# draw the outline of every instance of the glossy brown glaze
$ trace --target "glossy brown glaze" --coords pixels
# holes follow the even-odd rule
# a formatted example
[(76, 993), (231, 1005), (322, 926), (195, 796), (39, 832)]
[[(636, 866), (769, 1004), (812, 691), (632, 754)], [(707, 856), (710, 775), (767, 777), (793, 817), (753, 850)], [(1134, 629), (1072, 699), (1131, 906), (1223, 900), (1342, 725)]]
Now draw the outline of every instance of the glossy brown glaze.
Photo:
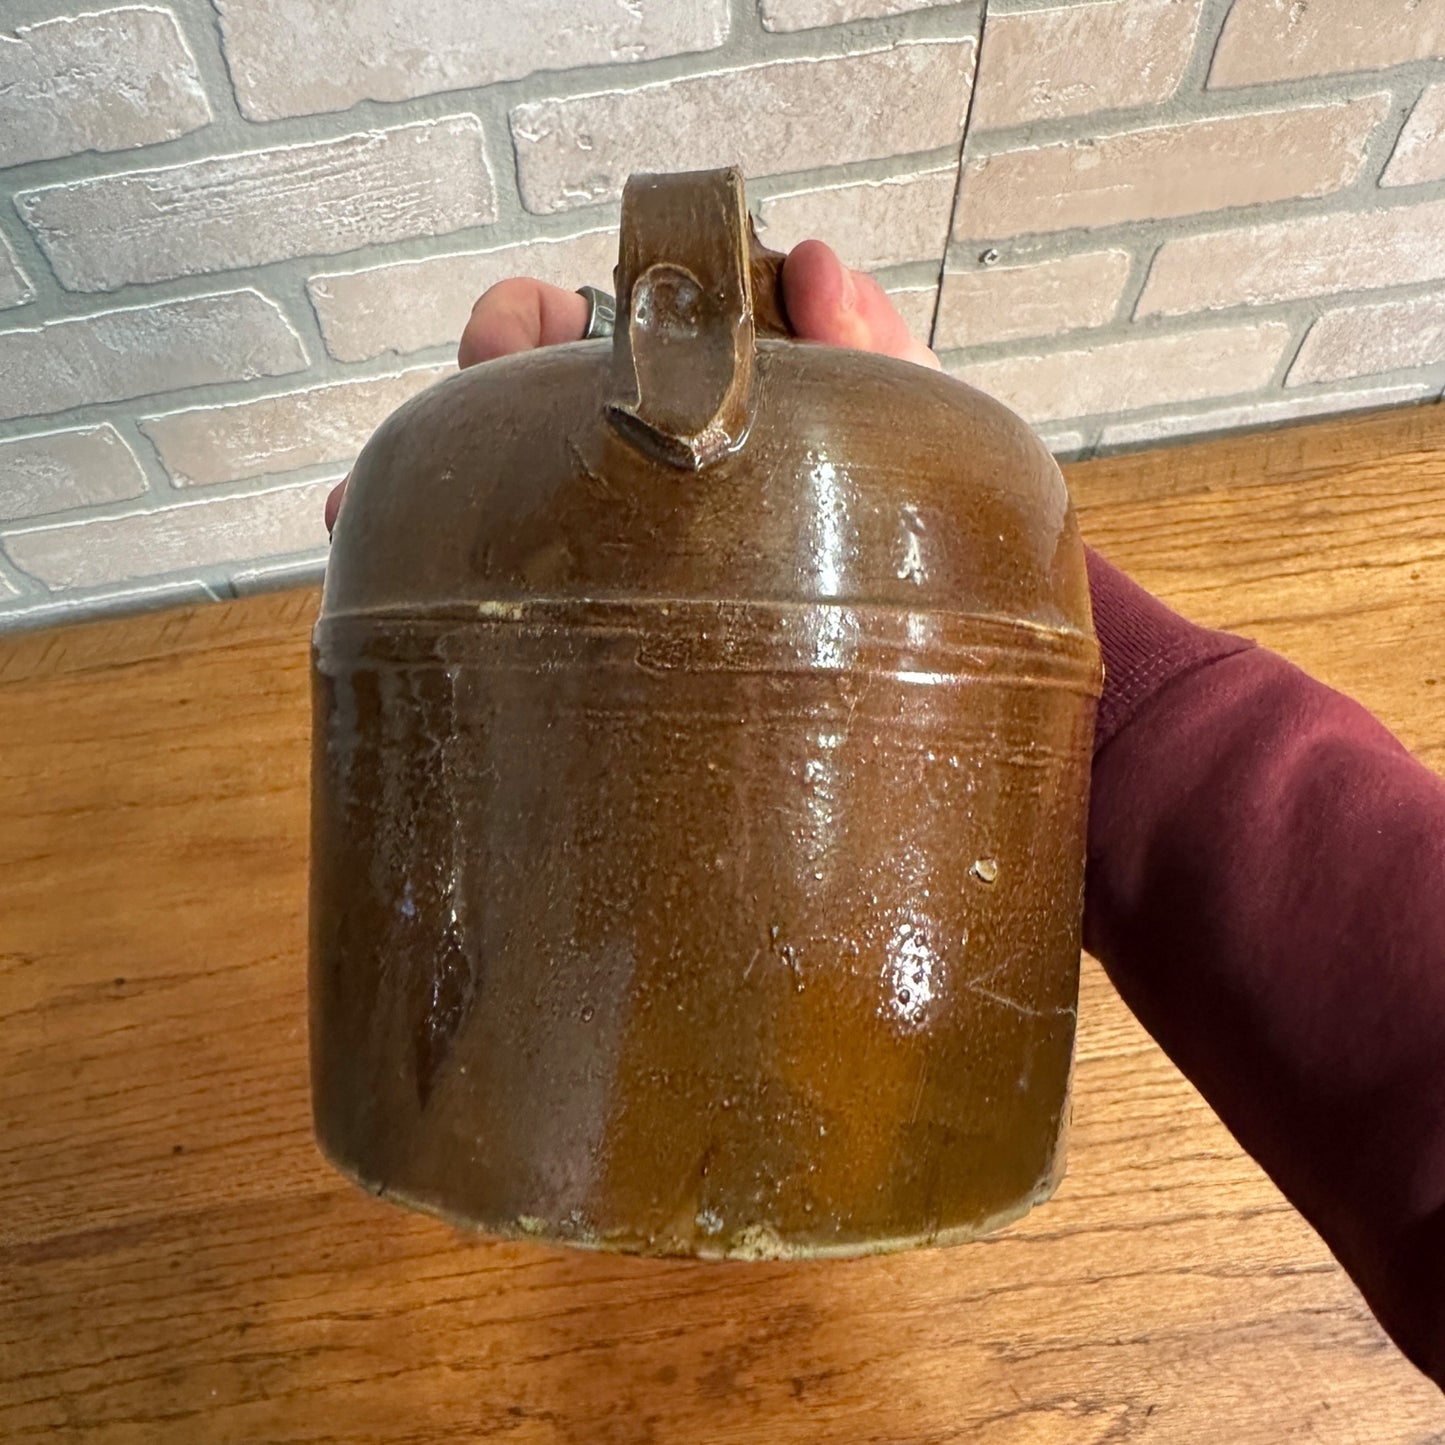
[(957, 381), (909, 364), (780, 339), (775, 264), (751, 247), (738, 176), (634, 177), (624, 201), (617, 338), (520, 355), (469, 370), (411, 401), (386, 422), (359, 458), (335, 541), (315, 643), (311, 1038), (317, 1134), (331, 1159), (371, 1189), (494, 1232), (651, 1253), (750, 1256), (857, 1252), (973, 1236), (1023, 1211), (1057, 1183), (1072, 1057), (1089, 754), (1098, 672), (1081, 547), (1060, 473), (1044, 447), (1012, 413)]

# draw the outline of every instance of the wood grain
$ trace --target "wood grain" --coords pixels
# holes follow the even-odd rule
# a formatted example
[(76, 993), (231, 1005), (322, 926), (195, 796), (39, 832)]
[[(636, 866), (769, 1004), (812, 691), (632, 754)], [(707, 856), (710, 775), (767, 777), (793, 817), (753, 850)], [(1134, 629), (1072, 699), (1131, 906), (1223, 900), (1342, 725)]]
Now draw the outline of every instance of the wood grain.
[[(985, 1442), (989, 1445), (1318, 1441), (1418, 1445), (1445, 1442), (1445, 1399), (1394, 1352), (1335, 1263), (1126, 1013), (1096, 967), (1085, 971), (1070, 1173), (1056, 1200), (992, 1240), (958, 1249), (844, 1263), (710, 1266), (608, 1259), (474, 1239), (368, 1199), (325, 1169), (311, 1143), (305, 1064), (304, 933), (307, 785), (307, 635), (316, 597), (293, 593), (22, 637), (0, 647), (0, 1441), (415, 1443), (489, 1439), (574, 1445), (661, 1445), (665, 1442)], [(1248, 630), (1364, 700), (1438, 768), (1445, 752), (1445, 408), (1432, 407), (1088, 464), (1070, 477), (1089, 538), (1198, 620)]]

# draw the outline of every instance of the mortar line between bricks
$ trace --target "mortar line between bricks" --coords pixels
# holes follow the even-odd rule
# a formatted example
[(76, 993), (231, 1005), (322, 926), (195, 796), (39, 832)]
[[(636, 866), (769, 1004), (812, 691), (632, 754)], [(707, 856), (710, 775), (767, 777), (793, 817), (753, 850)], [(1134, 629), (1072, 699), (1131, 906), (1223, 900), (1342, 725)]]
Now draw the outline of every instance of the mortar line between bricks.
[(212, 108), (213, 122), (223, 136), (249, 139), (252, 133), (251, 125), (239, 110), (229, 65), (224, 54), (220, 17), (211, 0), (197, 0), (190, 4), (175, 4), (171, 8), (195, 61)]
[(1142, 245), (1135, 244), (1129, 250), (1130, 264), (1124, 285), (1109, 324), (1122, 323), (1133, 326), (1138, 324), (1137, 307), (1146, 286), (1162, 241)]
[(1288, 377), (1308, 336), (1316, 324), (1318, 316), (1306, 313), (1297, 315), (1289, 321), (1293, 329), (1273, 375), (1265, 387), (1266, 392), (1286, 393)]
[(313, 376), (330, 369), (332, 359), (326, 346), (319, 318), (309, 292), (308, 278), (290, 274), (281, 282), (272, 283), (265, 292), (280, 306), (283, 317), (298, 337), (309, 364), (300, 375)]
[[(0, 329), (11, 329), (12, 325), (36, 324), (19, 319), (12, 324), (11, 319), (36, 315), (57, 298), (65, 295), (44, 253), (14, 207), (12, 194), (0, 184), (0, 233), (4, 234), (19, 265), (31, 283), (32, 298), (21, 306), (0, 311)], [(5, 172), (0, 172), (1, 181)]]
[(890, 264), (873, 268), (869, 274), (885, 291), (897, 289), (920, 289), (936, 287), (938, 280), (937, 261), (932, 258), (921, 258), (913, 261)]
[(43, 585), (16, 567), (0, 546), (0, 575), (14, 590), (15, 596), (0, 595), (0, 617), (5, 608), (23, 607), (28, 602), (33, 602), (37, 596), (44, 595)]
[(764, 45), (772, 33), (767, 30), (762, 21), (760, 0), (730, 0), (729, 10), (731, 27), (729, 39), (744, 43), (742, 36), (755, 45)]
[(1383, 175), (1393, 156), (1413, 108), (1414, 102), (1405, 100), (1399, 92), (1393, 92), (1390, 110), (1370, 138), (1360, 173), (1351, 189), (1359, 188), (1367, 195), (1376, 196), (1396, 188), (1382, 186)]
[(1195, 49), (1181, 87), (1201, 95), (1208, 93), (1208, 83), (1229, 17), (1234, 8), (1235, 0), (1206, 0), (1200, 18)]
[(944, 285), (950, 244), (960, 212), (966, 167), (967, 151), (979, 89), (979, 83), (986, 37), (990, 0), (982, 0), (977, 35), (975, 41), (969, 97), (958, 147), (955, 180), (948, 221), (938, 262), (937, 288), (927, 342), (931, 349), (938, 332), (944, 297)]
[[(174, 485), (154, 446), (141, 430), (136, 415), (118, 415), (108, 419), (107, 424), (113, 427), (136, 458), (146, 483), (146, 491), (134, 501), (140, 502), (148, 500), (153, 504), (161, 504), (166, 496), (174, 490)], [(45, 515), (61, 515), (57, 511)]]

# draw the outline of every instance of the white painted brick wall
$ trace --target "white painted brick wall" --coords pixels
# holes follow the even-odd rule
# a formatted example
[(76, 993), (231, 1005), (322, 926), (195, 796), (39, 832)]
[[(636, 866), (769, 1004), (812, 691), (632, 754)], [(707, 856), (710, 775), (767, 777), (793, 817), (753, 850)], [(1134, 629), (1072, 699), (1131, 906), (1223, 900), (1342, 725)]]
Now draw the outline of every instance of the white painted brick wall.
[(129, 6), (50, 19), (0, 35), (0, 167), (88, 151), (117, 151), (169, 140), (208, 124), (212, 115), (195, 62), (169, 9)]
[(255, 558), (303, 552), (325, 546), (326, 536), (322, 514), (325, 497), (338, 478), (185, 503), (120, 517), (102, 517), (0, 534), (0, 545), (13, 564), (52, 590), (104, 586)]
[(18, 210), (50, 260), (62, 285), (72, 290), (111, 290), (123, 285), (261, 264), (297, 255), (327, 255), (411, 237), (444, 235), (495, 219), (496, 201), (479, 122), (474, 116), (454, 116), (393, 129), (354, 134), (330, 141), (228, 155), (166, 168), (107, 175), (24, 192), (15, 197)]
[(1445, 83), (1438, 83), (1427, 88), (1412, 111), (1382, 178), (1382, 185), (1399, 186), (1445, 180)]
[(112, 425), (104, 425), (25, 436), (0, 444), (0, 521), (38, 517), (82, 507), (133, 499), (146, 493), (146, 479), (138, 459)]
[(512, 276), (527, 276), (574, 289), (586, 283), (609, 289), (617, 254), (617, 231), (610, 227), (567, 238), (538, 240), (490, 250), (448, 254), (372, 267), (357, 271), (318, 274), (308, 281), (308, 291), (330, 354), (340, 361), (363, 361), (390, 351), (408, 353), (439, 345), (456, 346), (475, 300), (492, 284)]
[(1287, 378), (1290, 386), (1360, 377), (1408, 366), (1428, 366), (1445, 361), (1445, 295), (1437, 295), (1337, 308), (1326, 313), (1311, 327)]
[(1003, 151), (968, 162), (955, 232), (962, 238), (986, 238), (1177, 217), (1227, 207), (1323, 195), (1346, 186), (1360, 174), (1370, 136), (1389, 111), (1390, 96), (1382, 94), (1332, 104), (1242, 114)]
[(42, 416), (96, 403), (122, 400), (222, 382), (288, 374), (303, 369), (307, 359), (301, 341), (275, 302), (249, 289), (112, 310), (0, 333), (0, 420), (30, 415)]
[(1397, 205), (1364, 213), (1345, 211), (1210, 232), (1166, 241), (1157, 255), (1138, 307), (1140, 315), (1175, 314), (1238, 305), (1258, 305), (1329, 293), (1445, 279), (1445, 198), (1414, 206)]
[(332, 463), (349, 464), (370, 435), (388, 415), (417, 392), (455, 371), (455, 366), (414, 368), (398, 375), (311, 388), (258, 399), (143, 417), (139, 425), (156, 449), (173, 482), (182, 486), (212, 485)]
[(534, 71), (640, 61), (687, 52), (708, 51), (722, 44), (730, 31), (728, 0), (685, 0), (681, 3), (600, 0), (512, 0), (446, 0), (318, 0), (218, 0), (228, 62), (242, 111), (256, 121), (345, 109), (362, 100), (394, 101), (513, 79)]
[(1291, 328), (1276, 321), (1241, 326), (1202, 328), (1180, 333), (1105, 343), (1090, 348), (1023, 355), (963, 366), (956, 371), (969, 383), (1002, 400), (1030, 421), (1040, 422), (1239, 394), (1257, 389), (1269, 381), (1284, 356)]
[(694, 169), (736, 162), (753, 175), (764, 176), (957, 145), (961, 136), (971, 84), (975, 44), (967, 38), (912, 43), (843, 57), (787, 59), (624, 90), (524, 103), (510, 112), (521, 194), (528, 211), (544, 214), (619, 196), (628, 174), (637, 170)]
[(1236, 0), (1225, 24), (1211, 72), (1210, 85), (1222, 87), (1357, 71), (1378, 70), (1420, 59), (1445, 57), (1445, 5), (1439, 0)]
[(1132, 264), (1129, 252), (1117, 249), (1073, 255), (1030, 264), (981, 266), (973, 271), (951, 271), (944, 279), (935, 345), (940, 349), (972, 346), (1024, 337), (1047, 336), (1105, 324), (1116, 314)]
[(1445, 0), (990, 0), (969, 137), (964, 137), (981, 9), (973, 0), (406, 0), (168, 0), (131, 4), (22, 0), (0, 24), (0, 172), (13, 203), (0, 208), (0, 628), (314, 579), (325, 557), (319, 504), (377, 419), (430, 377), (446, 373), (474, 299), (508, 274), (607, 286), (615, 257), (616, 197), (628, 171), (741, 163), (766, 242), (782, 247), (816, 233), (872, 271), (918, 335), (935, 334), (947, 366), (1017, 403), (1068, 454), (1431, 397), (1445, 389), (1445, 126)]
[(1092, 3), (989, 16), (987, 42), (981, 57), (972, 125), (978, 131), (1048, 119), (1163, 102), (1176, 93), (1192, 54), (1204, 0), (1098, 0)]

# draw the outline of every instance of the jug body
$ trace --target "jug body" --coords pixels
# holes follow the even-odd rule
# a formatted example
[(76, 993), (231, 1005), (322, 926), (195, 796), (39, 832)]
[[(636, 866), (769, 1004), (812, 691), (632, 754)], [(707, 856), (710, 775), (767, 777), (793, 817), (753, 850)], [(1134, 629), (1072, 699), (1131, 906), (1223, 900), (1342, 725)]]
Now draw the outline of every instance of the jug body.
[[(478, 368), (416, 399), (383, 428), (359, 462), (315, 639), (311, 1022), (317, 1136), (337, 1165), (373, 1191), (494, 1233), (638, 1252), (743, 1257), (845, 1254), (968, 1238), (1000, 1225), (1052, 1191), (1062, 1167), (1075, 1020), (1088, 773), (1098, 669), (1077, 532), (1053, 460), (1016, 418), (952, 380), (900, 364), (755, 335), (740, 187), (732, 175), (687, 179), (680, 194), (716, 204), (714, 251), (657, 258), (676, 197), (634, 195), (618, 305), (633, 334)], [(669, 370), (701, 345), (705, 406)], [(677, 323), (696, 302), (679, 270), (717, 304), (694, 328)], [(646, 278), (672, 290), (639, 299)]]

